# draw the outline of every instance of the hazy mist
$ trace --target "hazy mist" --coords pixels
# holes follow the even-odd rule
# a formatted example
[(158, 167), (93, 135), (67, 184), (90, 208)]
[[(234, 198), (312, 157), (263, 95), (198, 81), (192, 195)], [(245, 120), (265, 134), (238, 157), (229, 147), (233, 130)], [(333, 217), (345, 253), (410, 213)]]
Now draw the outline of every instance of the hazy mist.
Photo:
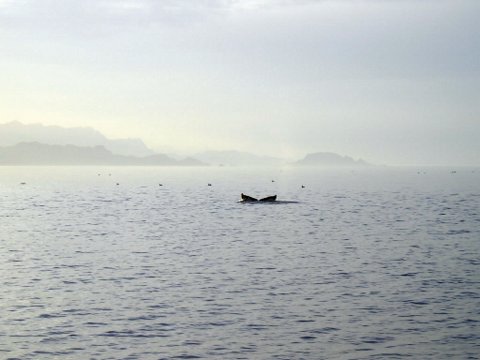
[(297, 158), (312, 152), (329, 151), (387, 164), (445, 164), (478, 165), (480, 156), (480, 43), (480, 2), (436, 0), (410, 1), (382, 0), (349, 1), (213, 0), (207, 1), (99, 0), (93, 1), (0, 0), (0, 122), (17, 121), (69, 127), (82, 126), (96, 128), (110, 138), (139, 138), (155, 151), (188, 154), (210, 150), (237, 150), (284, 158)]

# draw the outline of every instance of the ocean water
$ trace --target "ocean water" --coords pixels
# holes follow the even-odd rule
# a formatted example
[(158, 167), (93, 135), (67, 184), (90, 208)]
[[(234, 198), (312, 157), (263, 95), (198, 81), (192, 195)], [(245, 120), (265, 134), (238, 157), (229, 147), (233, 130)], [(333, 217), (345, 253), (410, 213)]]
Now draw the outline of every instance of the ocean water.
[[(479, 359), (480, 348), (480, 169), (418, 168), (378, 168), (359, 170), (208, 168), (0, 167), (0, 359), (379, 359)], [(279, 203), (238, 203), (241, 192), (257, 197), (278, 194)]]

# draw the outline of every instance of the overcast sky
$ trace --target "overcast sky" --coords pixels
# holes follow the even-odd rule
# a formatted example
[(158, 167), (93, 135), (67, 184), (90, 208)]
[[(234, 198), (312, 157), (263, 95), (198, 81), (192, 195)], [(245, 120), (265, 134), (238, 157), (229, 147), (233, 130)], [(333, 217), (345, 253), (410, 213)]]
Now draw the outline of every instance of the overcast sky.
[(452, 0), (296, 0), (0, 0), (0, 122), (18, 121), (53, 125), (94, 127), (109, 137), (138, 137), (155, 150), (186, 154), (209, 149), (232, 149), (286, 157), (299, 157), (309, 152), (330, 151), (385, 164), (480, 164), (480, 0)]

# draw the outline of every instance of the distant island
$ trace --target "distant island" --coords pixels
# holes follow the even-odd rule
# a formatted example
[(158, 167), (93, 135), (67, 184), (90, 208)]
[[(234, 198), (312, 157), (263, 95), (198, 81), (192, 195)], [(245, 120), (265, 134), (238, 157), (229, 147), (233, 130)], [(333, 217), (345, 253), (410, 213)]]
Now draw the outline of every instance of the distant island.
[(0, 165), (104, 165), (127, 166), (204, 166), (208, 164), (192, 158), (186, 158), (182, 160), (176, 160), (166, 155), (158, 154), (140, 157), (119, 155), (114, 154), (100, 145), (92, 147), (84, 147), (72, 145), (49, 145), (36, 142), (27, 143), (23, 142), (16, 145), (4, 147), (0, 147)]
[(308, 154), (302, 159), (293, 163), (293, 165), (304, 166), (328, 166), (326, 167), (335, 166), (365, 166), (370, 164), (361, 159), (355, 160), (348, 156), (342, 156), (335, 153), (327, 152), (318, 152), (314, 153)]

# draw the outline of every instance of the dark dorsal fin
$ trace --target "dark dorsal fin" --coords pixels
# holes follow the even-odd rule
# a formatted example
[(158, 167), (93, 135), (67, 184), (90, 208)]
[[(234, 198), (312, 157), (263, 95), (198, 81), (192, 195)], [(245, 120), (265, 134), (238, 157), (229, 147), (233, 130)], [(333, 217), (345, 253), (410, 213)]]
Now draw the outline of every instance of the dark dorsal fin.
[(267, 202), (272, 202), (276, 201), (276, 199), (277, 195), (272, 195), (274, 196), (269, 196), (261, 199), (258, 201)]
[(250, 196), (246, 195), (242, 193), (241, 196), (242, 200), (245, 201), (258, 201), (257, 199)]

